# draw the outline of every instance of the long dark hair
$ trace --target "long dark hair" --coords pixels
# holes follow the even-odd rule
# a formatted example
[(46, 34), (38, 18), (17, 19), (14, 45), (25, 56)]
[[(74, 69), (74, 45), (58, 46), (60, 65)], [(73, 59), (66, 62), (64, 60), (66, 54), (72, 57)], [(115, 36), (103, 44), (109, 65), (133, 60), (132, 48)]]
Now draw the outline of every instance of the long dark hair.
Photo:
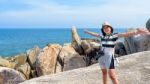
[[(103, 28), (102, 26), (101, 31), (103, 36), (106, 36), (106, 34), (103, 29)], [(109, 26), (111, 29), (111, 33), (113, 33), (113, 27)]]

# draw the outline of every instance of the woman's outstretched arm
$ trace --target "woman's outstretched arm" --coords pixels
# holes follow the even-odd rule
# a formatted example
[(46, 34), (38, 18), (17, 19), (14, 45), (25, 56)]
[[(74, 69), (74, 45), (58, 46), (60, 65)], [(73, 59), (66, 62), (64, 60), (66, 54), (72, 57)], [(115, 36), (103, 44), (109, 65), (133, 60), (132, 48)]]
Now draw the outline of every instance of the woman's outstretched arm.
[(84, 29), (84, 33), (89, 34), (96, 37), (102, 37), (98, 34), (93, 32), (91, 32), (86, 29)]
[(123, 37), (127, 37), (139, 34), (144, 35), (150, 35), (150, 33), (146, 28), (142, 28), (140, 29), (136, 29), (136, 31), (123, 33), (115, 34), (118, 36), (116, 37), (122, 38)]

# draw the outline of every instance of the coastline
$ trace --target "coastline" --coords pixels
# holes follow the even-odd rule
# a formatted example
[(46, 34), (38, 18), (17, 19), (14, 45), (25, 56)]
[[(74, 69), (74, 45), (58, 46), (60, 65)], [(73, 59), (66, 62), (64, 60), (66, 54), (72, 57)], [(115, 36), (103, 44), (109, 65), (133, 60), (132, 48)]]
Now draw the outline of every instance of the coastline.
[[(98, 40), (90, 39), (85, 39), (81, 40), (80, 35), (79, 37), (78, 32), (75, 27), (71, 29), (71, 34), (72, 38), (71, 42), (64, 45), (63, 46), (59, 44), (47, 44), (44, 48), (40, 48), (37, 46), (36, 46), (22, 54), (19, 54), (13, 57), (7, 58), (0, 58), (0, 64), (1, 68), (0, 71), (3, 76), (1, 80), (3, 80), (3, 78), (7, 79), (9, 81), (1, 81), (5, 83), (6, 83), (12, 82), (21, 82), (25, 80), (29, 80), (30, 79), (35, 78), (46, 75), (50, 75), (75, 69), (80, 68), (86, 67), (92, 65), (96, 63), (96, 61), (94, 58), (95, 55), (97, 51), (101, 47), (96, 47), (90, 44), (92, 43), (93, 45), (93, 42), (99, 42)], [(143, 37), (142, 35), (143, 40), (140, 42), (142, 43), (137, 42), (142, 46), (141, 48), (137, 46), (127, 45), (125, 45), (126, 50), (124, 49), (124, 45), (121, 43), (117, 43), (118, 47), (116, 48), (115, 48), (117, 51), (118, 52), (114, 54), (118, 57), (125, 55), (126, 53), (129, 54), (140, 52), (140, 51), (137, 50), (145, 51), (142, 49), (144, 49), (148, 46), (144, 47), (143, 44), (143, 42), (142, 41), (147, 41), (147, 37)], [(127, 38), (126, 39), (127, 44), (130, 44), (137, 41), (138, 38), (142, 38), (141, 37), (137, 37), (135, 36)], [(15, 75), (7, 76), (10, 74), (14, 73), (13, 74)], [(3, 71), (7, 72), (7, 74), (6, 75)], [(125, 51), (129, 49), (131, 51)], [(148, 51), (150, 48), (150, 47), (147, 49)], [(11, 78), (17, 78), (15, 79), (11, 80), (13, 79)], [(7, 67), (8, 68), (3, 68), (3, 67)], [(13, 73), (12, 71), (11, 69), (13, 69)], [(22, 79), (18, 79), (18, 77), (20, 78)]]
[[(63, 46), (66, 43), (70, 43), (71, 39), (71, 31), (70, 33), (71, 29), (69, 28), (61, 28), (55, 29), (51, 28), (53, 29), (0, 29), (1, 30), (0, 33), (1, 33), (0, 38), (1, 42), (0, 43), (1, 48), (0, 49), (0, 55), (4, 57), (10, 57), (14, 56), (18, 54), (24, 53), (28, 50), (35, 46), (39, 46), (41, 48), (45, 48), (43, 47), (47, 45), (46, 44), (52, 43), (53, 44), (59, 44)], [(84, 34), (83, 30), (84, 29), (80, 28), (76, 30), (78, 31), (78, 33), (81, 38), (89, 38), (93, 39), (95, 38), (89, 35)], [(99, 28), (89, 28), (91, 31), (98, 32)], [(122, 32), (126, 30), (124, 29), (120, 29), (115, 32)]]

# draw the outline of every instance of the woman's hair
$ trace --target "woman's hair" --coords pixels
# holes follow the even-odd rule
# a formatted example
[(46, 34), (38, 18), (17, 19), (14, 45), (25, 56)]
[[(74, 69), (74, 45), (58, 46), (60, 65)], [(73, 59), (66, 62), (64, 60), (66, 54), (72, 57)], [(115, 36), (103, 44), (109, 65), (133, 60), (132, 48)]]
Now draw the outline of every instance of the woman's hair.
[[(103, 29), (103, 28), (102, 26), (101, 31), (104, 37), (105, 35), (106, 37), (106, 34)], [(111, 29), (111, 33), (113, 33), (113, 27), (109, 26)]]

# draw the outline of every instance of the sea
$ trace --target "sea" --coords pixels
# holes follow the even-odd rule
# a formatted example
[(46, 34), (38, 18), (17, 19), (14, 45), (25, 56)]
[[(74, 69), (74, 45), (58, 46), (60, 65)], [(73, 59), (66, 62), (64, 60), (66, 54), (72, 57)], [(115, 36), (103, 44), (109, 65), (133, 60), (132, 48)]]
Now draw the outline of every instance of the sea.
[[(57, 44), (64, 45), (66, 43), (70, 43), (72, 38), (71, 32), (71, 28), (56, 28), (42, 29), (44, 28), (38, 29), (25, 29), (27, 28), (22, 29), (16, 28), (18, 29), (0, 29), (0, 56), (3, 57), (9, 57), (14, 56), (18, 54), (24, 53), (28, 50), (35, 46), (39, 46), (37, 47), (42, 48), (45, 46), (50, 43), (51, 44)], [(96, 38), (92, 36), (84, 33), (84, 29), (82, 28), (78, 28), (80, 29), (77, 29), (78, 34), (80, 38)], [(120, 33), (125, 32), (128, 30), (124, 28), (116, 28), (115, 30), (114, 28), (114, 33)], [(101, 34), (101, 30), (98, 28), (89, 28), (88, 30), (93, 32)]]

